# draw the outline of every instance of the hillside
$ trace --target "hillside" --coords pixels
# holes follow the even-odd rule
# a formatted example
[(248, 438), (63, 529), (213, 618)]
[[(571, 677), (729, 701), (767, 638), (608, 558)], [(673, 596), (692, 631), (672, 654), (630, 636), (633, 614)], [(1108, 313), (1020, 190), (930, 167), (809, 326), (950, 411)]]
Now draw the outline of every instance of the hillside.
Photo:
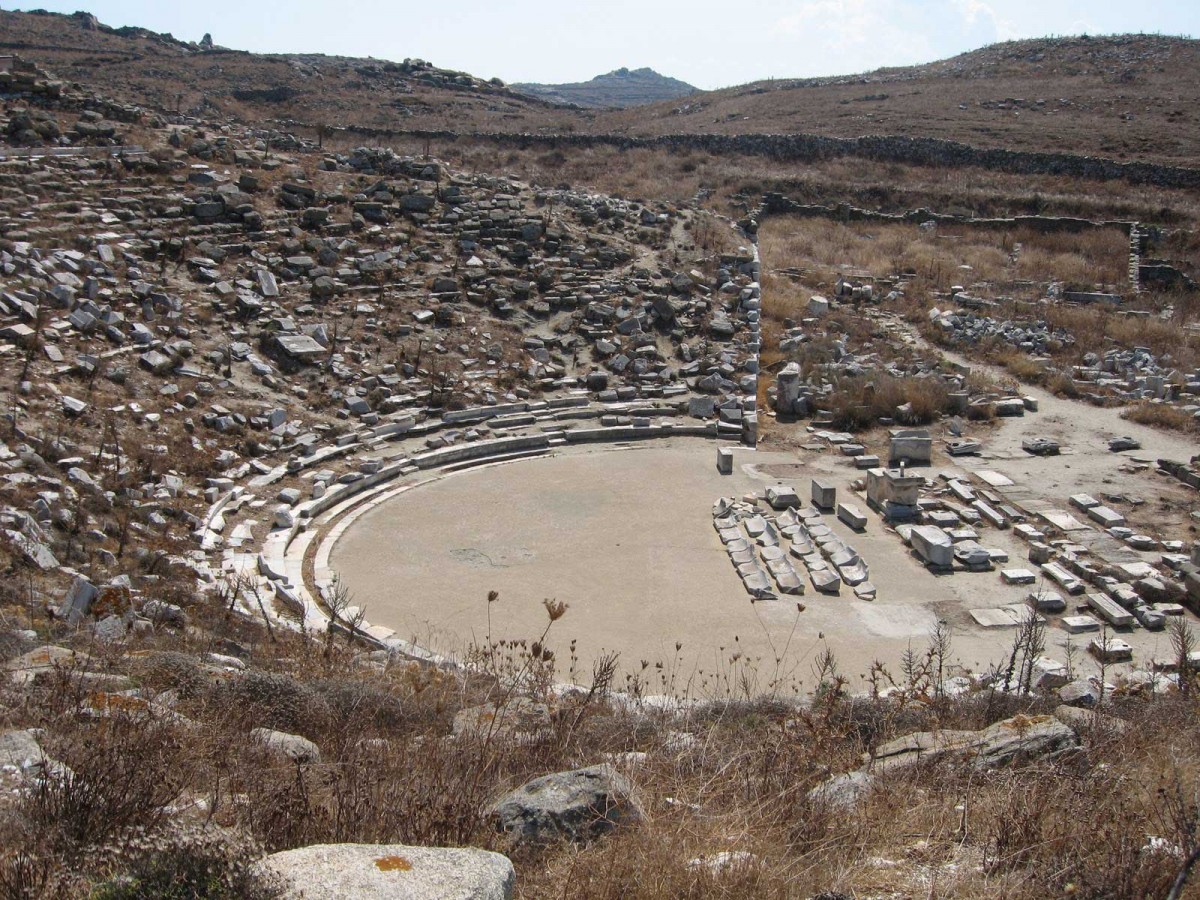
[(91, 89), (157, 110), (259, 123), (284, 121), (409, 129), (535, 129), (543, 125), (563, 128), (578, 115), (512, 91), (495, 82), (440, 68), (418, 58), (398, 62), (308, 54), (264, 55), (187, 43), (142, 29), (106, 27), (88, 14), (65, 15), (0, 11), (0, 53), (15, 52), (68, 81), (86, 83)]
[(608, 114), (603, 123), (606, 129), (634, 134), (697, 132), (726, 134), (808, 132), (842, 137), (881, 134), (950, 139), (978, 146), (1036, 151), (1050, 150), (1133, 159), (1156, 159), (1188, 165), (1197, 157), (1196, 105), (1200, 95), (1200, 40), (1145, 35), (1017, 41), (994, 45), (924, 66), (884, 69), (849, 77), (761, 82), (695, 95), (685, 101)]
[(630, 69), (621, 68), (580, 83), (552, 84), (513, 84), (514, 90), (554, 103), (575, 105), (591, 108), (625, 108), (678, 99), (698, 92), (696, 88), (682, 81), (662, 75), (649, 68)]
[[(70, 81), (82, 82), (110, 96), (157, 109), (261, 123), (356, 125), (397, 131), (452, 130), (461, 132), (669, 134), (809, 133), (841, 137), (892, 135), (953, 140), (981, 147), (1063, 152), (1191, 166), (1200, 153), (1196, 110), (1200, 105), (1200, 40), (1144, 35), (1043, 39), (997, 44), (941, 61), (844, 77), (761, 82), (623, 109), (584, 109), (564, 106), (467, 74), (440, 69), (418, 59), (400, 62), (315, 55), (262, 55), (186, 43), (139, 29), (107, 29), (90, 16), (0, 12), (0, 52), (16, 52)], [(642, 69), (622, 76), (619, 71), (592, 81), (614, 99), (614, 82), (624, 86), (626, 97), (644, 95)], [(557, 87), (553, 101), (585, 102)]]

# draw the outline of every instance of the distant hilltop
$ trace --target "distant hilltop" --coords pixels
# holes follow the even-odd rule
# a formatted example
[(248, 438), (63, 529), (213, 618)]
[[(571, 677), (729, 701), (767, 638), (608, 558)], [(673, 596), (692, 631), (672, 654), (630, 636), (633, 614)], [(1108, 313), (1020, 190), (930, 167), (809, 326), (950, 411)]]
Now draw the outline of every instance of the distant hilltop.
[(513, 90), (553, 103), (591, 108), (624, 108), (677, 99), (696, 93), (698, 89), (685, 82), (662, 75), (650, 68), (629, 69), (621, 68), (585, 82), (562, 84), (511, 84)]

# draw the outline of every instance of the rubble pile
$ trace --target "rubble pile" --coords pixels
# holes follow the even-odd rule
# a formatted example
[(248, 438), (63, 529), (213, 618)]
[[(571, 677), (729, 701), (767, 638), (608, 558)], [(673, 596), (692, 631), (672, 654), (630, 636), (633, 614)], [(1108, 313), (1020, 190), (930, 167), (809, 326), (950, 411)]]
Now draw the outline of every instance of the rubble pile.
[(1072, 381), (1076, 393), (1096, 403), (1160, 401), (1180, 406), (1184, 411), (1200, 418), (1200, 369), (1189, 371), (1172, 364), (1169, 356), (1156, 354), (1150, 347), (1112, 348), (1101, 352), (1089, 351), (1083, 355), (1082, 365), (1056, 366), (1054, 356), (1076, 345), (1076, 338), (1064, 329), (1050, 327), (1046, 322), (1034, 320), (1019, 321), (1003, 320), (960, 310), (943, 310), (936, 307), (929, 311), (929, 319), (952, 347), (970, 348), (993, 342), (1010, 346), (1039, 362), (1047, 372), (1057, 372)]
[[(930, 396), (945, 395), (944, 408), (936, 410), (937, 414), (967, 415), (973, 412), (1020, 415), (1027, 405), (1026, 400), (1003, 392), (972, 390), (968, 383), (969, 371), (955, 367), (903, 343), (890, 341), (884, 346), (869, 345), (853, 350), (849, 336), (825, 331), (818, 317), (799, 324), (787, 322), (778, 349), (794, 359), (815, 347), (805, 367), (794, 361), (785, 364), (768, 390), (769, 405), (780, 415), (802, 417), (818, 416), (842, 395), (846, 378), (866, 382), (863, 410), (872, 405), (873, 383), (883, 375), (914, 387), (928, 380), (931, 387)], [(878, 423), (888, 425), (895, 422), (917, 424), (921, 416), (909, 401), (903, 401), (878, 415)], [(884, 314), (873, 311), (866, 313), (884, 328), (890, 323)]]
[[(37, 66), (15, 56), (7, 70), (0, 70), (0, 93), (9, 101), (0, 112), (0, 135), (9, 146), (22, 148), (37, 147), (120, 146), (124, 144), (128, 127), (142, 122), (147, 116), (140, 107), (115, 101), (88, 91), (83, 87), (58, 80)], [(0, 143), (0, 155), (5, 151)]]
[(1200, 369), (1188, 372), (1170, 365), (1169, 359), (1160, 357), (1147, 347), (1137, 347), (1130, 349), (1111, 349), (1101, 354), (1090, 352), (1084, 355), (1083, 365), (1072, 368), (1071, 373), (1081, 391), (1098, 393), (1104, 396), (1116, 396), (1126, 401), (1153, 400), (1171, 402), (1200, 418)]
[(951, 345), (973, 347), (988, 341), (1003, 343), (1034, 356), (1042, 356), (1051, 352), (1061, 352), (1064, 348), (1075, 345), (1075, 337), (1062, 328), (1052, 328), (1044, 321), (1017, 321), (1001, 320), (964, 311), (944, 311), (934, 306), (928, 313), (930, 321), (947, 335)]

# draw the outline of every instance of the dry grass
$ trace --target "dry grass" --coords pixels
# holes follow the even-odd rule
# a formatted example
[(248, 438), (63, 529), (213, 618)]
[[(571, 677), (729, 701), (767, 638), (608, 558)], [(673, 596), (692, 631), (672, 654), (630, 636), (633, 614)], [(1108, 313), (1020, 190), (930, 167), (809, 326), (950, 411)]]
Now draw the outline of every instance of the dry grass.
[[(683, 131), (732, 134), (813, 132), (850, 137), (868, 134), (892, 134), (949, 139), (977, 146), (1060, 151), (1123, 158), (1168, 157), (1187, 167), (1195, 157), (1188, 110), (1194, 106), (1197, 42), (1153, 36), (1130, 36), (1098, 39), (1086, 37), (996, 44), (943, 63), (874, 72), (867, 79), (851, 78), (795, 80), (776, 79), (714, 91), (641, 110), (627, 110), (602, 116), (595, 125), (628, 133), (675, 133)], [(1133, 110), (1131, 93), (1155, 99)]]
[[(777, 266), (885, 278), (907, 273), (917, 277), (915, 287), (943, 291), (958, 284), (984, 296), (1022, 294), (1033, 300), (1044, 295), (1041, 285), (1054, 281), (1079, 289), (1113, 288), (1127, 283), (1128, 238), (1117, 228), (1084, 232), (1044, 234), (1025, 227), (1004, 231), (963, 226), (943, 226), (929, 231), (913, 224), (843, 223), (828, 219), (789, 218), (770, 220), (761, 236), (763, 253)], [(1022, 287), (1012, 283), (1027, 281), (1036, 283)]]
[[(827, 775), (856, 768), (861, 754), (893, 736), (935, 728), (978, 728), (1016, 713), (1043, 710), (1035, 698), (982, 693), (951, 701), (937, 693), (931, 654), (918, 654), (904, 679), (876, 673), (876, 682), (901, 687), (892, 700), (850, 700), (831, 658), (814, 677), (821, 687), (805, 706), (778, 699), (713, 703), (679, 716), (629, 713), (600, 694), (591, 701), (550, 696), (543, 648), (483, 648), (483, 657), (537, 676), (517, 693), (483, 674), (466, 680), (403, 666), (382, 673), (360, 669), (340, 644), (332, 658), (297, 641), (260, 651), (256, 663), (276, 672), (214, 678), (189, 654), (141, 657), (145, 687), (191, 684), (175, 701), (178, 722), (129, 703), (102, 720), (78, 715), (94, 699), (69, 676), (49, 680), (4, 718), (46, 728), (46, 748), (76, 774), (0, 806), (0, 884), (5, 896), (192, 897), (271, 896), (271, 889), (248, 875), (245, 854), (217, 841), (219, 826), (244, 846), (274, 850), (316, 842), (396, 842), (482, 846), (510, 852), (518, 869), (518, 897), (638, 898), (809, 897), (833, 890), (851, 896), (914, 892), (950, 898), (1160, 897), (1181, 863), (1170, 848), (1193, 846), (1200, 719), (1187, 699), (1129, 700), (1114, 709), (1132, 725), (1124, 732), (1086, 731), (1082, 755), (981, 775), (955, 765), (916, 768), (886, 776), (885, 787), (855, 809), (834, 809), (807, 796)], [(586, 847), (510, 848), (480, 812), (493, 797), (528, 778), (626, 753), (641, 754), (629, 765), (647, 820)], [(448, 735), (456, 711), (489, 698), (502, 711), (530, 701), (547, 702), (550, 715), (517, 734), (500, 729)], [(317, 742), (321, 762), (297, 766), (248, 742), (245, 729), (260, 724), (287, 725)], [(162, 889), (196, 870), (211, 879), (173, 894)], [(725, 853), (739, 854), (726, 869), (695, 863)], [(240, 682), (240, 703), (232, 708), (224, 691)], [(111, 653), (112, 672), (130, 664)], [(170, 817), (164, 804), (191, 811)], [(1167, 849), (1146, 851), (1152, 837)]]
[(950, 408), (949, 391), (941, 379), (935, 376), (924, 378), (899, 378), (881, 373), (872, 377), (844, 378), (836, 380), (833, 391), (819, 407), (832, 414), (832, 423), (835, 428), (853, 432), (869, 430), (885, 419), (908, 425), (925, 425), (934, 421)]
[(1143, 401), (1132, 405), (1122, 412), (1122, 418), (1142, 424), (1187, 433), (1200, 434), (1200, 421), (1192, 414), (1169, 404), (1158, 402)]

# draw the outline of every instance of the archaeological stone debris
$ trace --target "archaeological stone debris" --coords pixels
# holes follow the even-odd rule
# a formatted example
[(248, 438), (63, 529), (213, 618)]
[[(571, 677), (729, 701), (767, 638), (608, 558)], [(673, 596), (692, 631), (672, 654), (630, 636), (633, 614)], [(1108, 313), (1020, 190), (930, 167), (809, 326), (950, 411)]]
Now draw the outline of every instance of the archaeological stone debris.
[[(78, 791), (133, 723), (143, 729), (122, 753), (133, 781), (155, 753), (184, 769), (182, 745), (218, 710), (222, 738), (202, 742), (216, 794), (183, 787), (136, 814), (194, 825), (257, 820), (250, 797), (280, 800), (279, 832), (242, 850), (285, 897), (507, 898), (538, 895), (527, 859), (619, 866), (590, 844), (642, 851), (637, 835), (682, 820), (698, 844), (727, 815), (700, 776), (725, 749), (691, 732), (762, 707), (770, 735), (805, 753), (833, 735), (843, 701), (895, 704), (833, 764), (801, 766), (764, 790), (851, 817), (883, 797), (877, 791), (940, 766), (981, 778), (1061, 770), (1097, 780), (1093, 735), (1125, 733), (1114, 698), (1191, 696), (1200, 659), (1190, 636), (1200, 610), (1200, 395), (1193, 235), (1168, 203), (1160, 226), (1147, 223), (1155, 188), (1195, 192), (1200, 176), (1184, 166), (1061, 156), (898, 136), (585, 133), (546, 124), (522, 134), (339, 122), (342, 101), (317, 89), (326, 68), (392, 90), (388, 118), (428, 116), (426, 88), (444, 92), (447, 119), (514, 118), (527, 101), (504, 85), (424, 63), (284, 56), (278, 85), (245, 78), (229, 95), (127, 103), (50, 71), (70, 48), (14, 40), (0, 57), (0, 536), (7, 577), (0, 609), (1, 813)], [(850, 155), (875, 167), (979, 166), (978, 189), (842, 182), (850, 200), (791, 201), (781, 190), (833, 191), (792, 169)], [(107, 66), (170, 54), (210, 76), (253, 55), (73, 15), (72, 40), (130, 40), (139, 52), (95, 51)], [(1130, 190), (1118, 200), (1037, 194), (1037, 215), (990, 209), (1032, 202), (984, 175), (1097, 177)], [(775, 873), (737, 834), (711, 852), (686, 849), (688, 885)], [(606, 595), (589, 606), (639, 647), (585, 647), (555, 624), (594, 586)], [(423, 609), (389, 608), (349, 585), (363, 570)], [(733, 127), (688, 93), (668, 122)], [(502, 613), (532, 603), (541, 625), (527, 640), (502, 631)], [(343, 822), (369, 806), (355, 778), (389, 786), (369, 826)], [(961, 731), (941, 727), (949, 701), (986, 696)], [(913, 258), (916, 245), (983, 248), (972, 261)], [(334, 555), (355, 528), (385, 542), (357, 560)], [(986, 101), (971, 111), (1043, 115), (1042, 101)], [(892, 108), (886, 92), (838, 101), (847, 114)], [(582, 112), (536, 100), (538, 122)], [(963, 855), (920, 878), (979, 869)], [(974, 840), (973, 794), (953, 816)], [(1087, 253), (1119, 255), (1119, 283)], [(1097, 217), (1042, 212), (1069, 199)], [(907, 208), (920, 191), (949, 209)], [(445, 593), (429, 601), (413, 573)]]

